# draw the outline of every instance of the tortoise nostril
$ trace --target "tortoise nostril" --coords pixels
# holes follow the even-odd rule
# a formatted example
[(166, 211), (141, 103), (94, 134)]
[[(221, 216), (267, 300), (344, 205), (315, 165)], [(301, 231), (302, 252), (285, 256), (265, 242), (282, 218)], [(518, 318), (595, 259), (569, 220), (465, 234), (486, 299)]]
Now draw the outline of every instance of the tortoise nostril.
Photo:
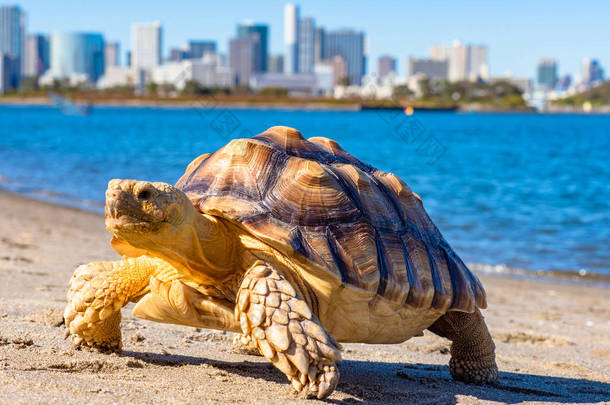
[(152, 195), (151, 191), (147, 189), (142, 189), (137, 195), (137, 199), (141, 201), (148, 201), (152, 196)]

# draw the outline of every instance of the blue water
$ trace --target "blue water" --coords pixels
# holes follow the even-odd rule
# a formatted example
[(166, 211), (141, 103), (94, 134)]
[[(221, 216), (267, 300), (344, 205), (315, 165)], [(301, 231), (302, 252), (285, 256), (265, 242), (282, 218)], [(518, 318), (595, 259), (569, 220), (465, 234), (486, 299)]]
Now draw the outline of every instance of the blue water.
[(96, 107), (89, 117), (65, 116), (52, 107), (23, 107), (1, 106), (0, 111), (0, 187), (25, 194), (40, 196), (101, 211), (107, 181), (112, 178), (133, 178), (175, 183), (189, 162), (199, 154), (216, 150), (232, 138), (256, 134), (275, 124), (297, 127), (306, 137), (323, 136), (335, 139), (350, 153), (375, 167), (398, 174), (422, 197), (427, 210), (446, 238), (466, 262), (541, 270), (568, 270), (610, 274), (610, 116), (509, 114), (416, 113), (414, 117), (388, 112), (331, 112), (259, 110), (128, 108)]

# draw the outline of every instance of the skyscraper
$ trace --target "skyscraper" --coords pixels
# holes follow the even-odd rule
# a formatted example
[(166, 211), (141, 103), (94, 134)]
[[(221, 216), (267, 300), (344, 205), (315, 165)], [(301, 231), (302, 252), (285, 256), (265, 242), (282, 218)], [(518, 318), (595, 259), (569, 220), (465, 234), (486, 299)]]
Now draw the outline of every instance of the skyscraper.
[(243, 23), (237, 26), (237, 37), (242, 38), (253, 35), (257, 35), (260, 42), (258, 53), (255, 58), (255, 72), (266, 72), (268, 69), (267, 63), (268, 55), (268, 34), (269, 30), (267, 25), (261, 24)]
[(284, 10), (284, 41), (285, 47), (284, 68), (284, 72), (288, 74), (298, 73), (298, 49), (297, 40), (299, 13), (298, 7), (293, 4), (286, 4)]
[(600, 64), (598, 60), (594, 59), (585, 58), (583, 61), (583, 84), (590, 85), (600, 81), (604, 81), (604, 71)]
[(396, 59), (388, 55), (384, 55), (378, 59), (378, 63), (377, 74), (379, 79), (383, 79), (386, 76), (391, 73), (396, 73)]
[(105, 66), (104, 59), (104, 39), (102, 34), (96, 33), (72, 32), (53, 32), (51, 36), (51, 59), (50, 68), (52, 76), (56, 78), (70, 78), (75, 75), (85, 75), (89, 82), (94, 83), (103, 75)]
[(106, 42), (104, 48), (104, 52), (105, 70), (110, 66), (118, 66), (119, 64), (120, 46), (119, 42)]
[(555, 60), (550, 58), (546, 58), (539, 61), (537, 68), (537, 83), (545, 89), (550, 90), (554, 88), (557, 82), (557, 64)]
[(11, 90), (18, 88), (19, 82), (19, 60), (15, 57), (8, 54), (0, 53), (0, 94), (4, 94), (6, 91)]
[(162, 27), (159, 21), (150, 23), (133, 23), (131, 27), (131, 66), (137, 69), (142, 69), (146, 70), (151, 69), (157, 66), (161, 63), (162, 51)]
[(324, 55), (324, 59), (330, 59), (338, 55), (342, 57), (346, 64), (347, 68), (347, 76), (351, 85), (360, 85), (362, 78), (366, 73), (365, 66), (365, 59), (364, 48), (365, 36), (363, 32), (348, 30), (339, 30), (325, 33)]
[(314, 19), (310, 17), (308, 17), (298, 20), (297, 40), (298, 60), (298, 73), (313, 73), (314, 69), (315, 57), (314, 50), (315, 52), (315, 23)]
[(448, 64), (448, 80), (453, 81), (476, 80), (480, 78), (486, 79), (488, 75), (487, 47), (482, 45), (461, 44), (458, 40), (449, 45), (433, 45), (430, 49), (430, 57), (435, 60), (446, 60)]
[(325, 44), (325, 29), (322, 27), (318, 27), (315, 29), (314, 40), (314, 60), (316, 64), (324, 58), (324, 54), (325, 50), (324, 46)]
[(188, 45), (186, 53), (185, 58), (190, 59), (201, 59), (204, 54), (215, 53), (217, 49), (217, 45), (215, 41), (207, 40), (188, 40)]
[(470, 49), (470, 64), (468, 68), (468, 76), (469, 80), (474, 81), (481, 79), (487, 79), (489, 75), (489, 71), (487, 55), (487, 47), (482, 45), (469, 45)]
[(232, 39), (230, 40), (229, 49), (229, 65), (235, 73), (237, 85), (247, 86), (249, 85), (250, 77), (255, 71), (255, 66), (257, 55), (260, 55), (260, 39), (258, 35), (250, 35), (245, 37)]
[(24, 48), (25, 32), (25, 14), (19, 6), (0, 6), (0, 57), (5, 57), (2, 72), (4, 79), (8, 78), (5, 82), (4, 90), (19, 87), (19, 83), (25, 64), (23, 52)]
[(50, 41), (48, 35), (36, 34), (26, 36), (25, 51), (25, 69), (24, 76), (37, 76), (41, 75), (49, 69), (50, 65)]

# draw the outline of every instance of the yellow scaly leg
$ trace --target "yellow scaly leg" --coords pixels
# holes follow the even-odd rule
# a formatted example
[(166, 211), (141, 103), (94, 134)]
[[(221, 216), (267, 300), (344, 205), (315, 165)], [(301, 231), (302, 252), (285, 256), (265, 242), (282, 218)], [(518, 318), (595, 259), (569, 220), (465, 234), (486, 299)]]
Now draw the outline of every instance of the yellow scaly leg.
[(69, 290), (67, 296), (68, 302), (64, 312), (65, 323), (68, 328), (68, 334), (74, 347), (86, 346), (103, 351), (120, 351), (122, 346), (120, 329), (121, 315), (120, 309), (130, 301), (136, 301), (148, 292), (150, 277), (160, 272), (169, 271), (173, 269), (170, 265), (159, 259), (143, 256), (136, 258), (129, 258), (120, 261), (106, 262), (96, 262), (79, 266), (75, 271), (69, 283)]

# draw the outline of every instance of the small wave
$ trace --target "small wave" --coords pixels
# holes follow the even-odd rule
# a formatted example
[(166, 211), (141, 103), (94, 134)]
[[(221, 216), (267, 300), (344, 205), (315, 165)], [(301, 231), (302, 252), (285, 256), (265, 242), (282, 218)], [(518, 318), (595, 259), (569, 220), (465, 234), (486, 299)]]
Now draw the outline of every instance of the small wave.
[(572, 270), (568, 269), (565, 270), (561, 269), (539, 270), (533, 269), (526, 269), (514, 267), (503, 264), (491, 265), (492, 264), (470, 263), (467, 266), (472, 270), (482, 273), (519, 276), (529, 278), (543, 278), (558, 279), (567, 281), (584, 282), (598, 284), (605, 287), (610, 287), (610, 274), (607, 274), (591, 272), (585, 269)]
[(104, 202), (79, 199), (67, 194), (41, 188), (24, 186), (19, 184), (7, 182), (3, 182), (0, 177), (0, 190), (21, 195), (36, 200), (61, 205), (86, 211), (104, 214)]

